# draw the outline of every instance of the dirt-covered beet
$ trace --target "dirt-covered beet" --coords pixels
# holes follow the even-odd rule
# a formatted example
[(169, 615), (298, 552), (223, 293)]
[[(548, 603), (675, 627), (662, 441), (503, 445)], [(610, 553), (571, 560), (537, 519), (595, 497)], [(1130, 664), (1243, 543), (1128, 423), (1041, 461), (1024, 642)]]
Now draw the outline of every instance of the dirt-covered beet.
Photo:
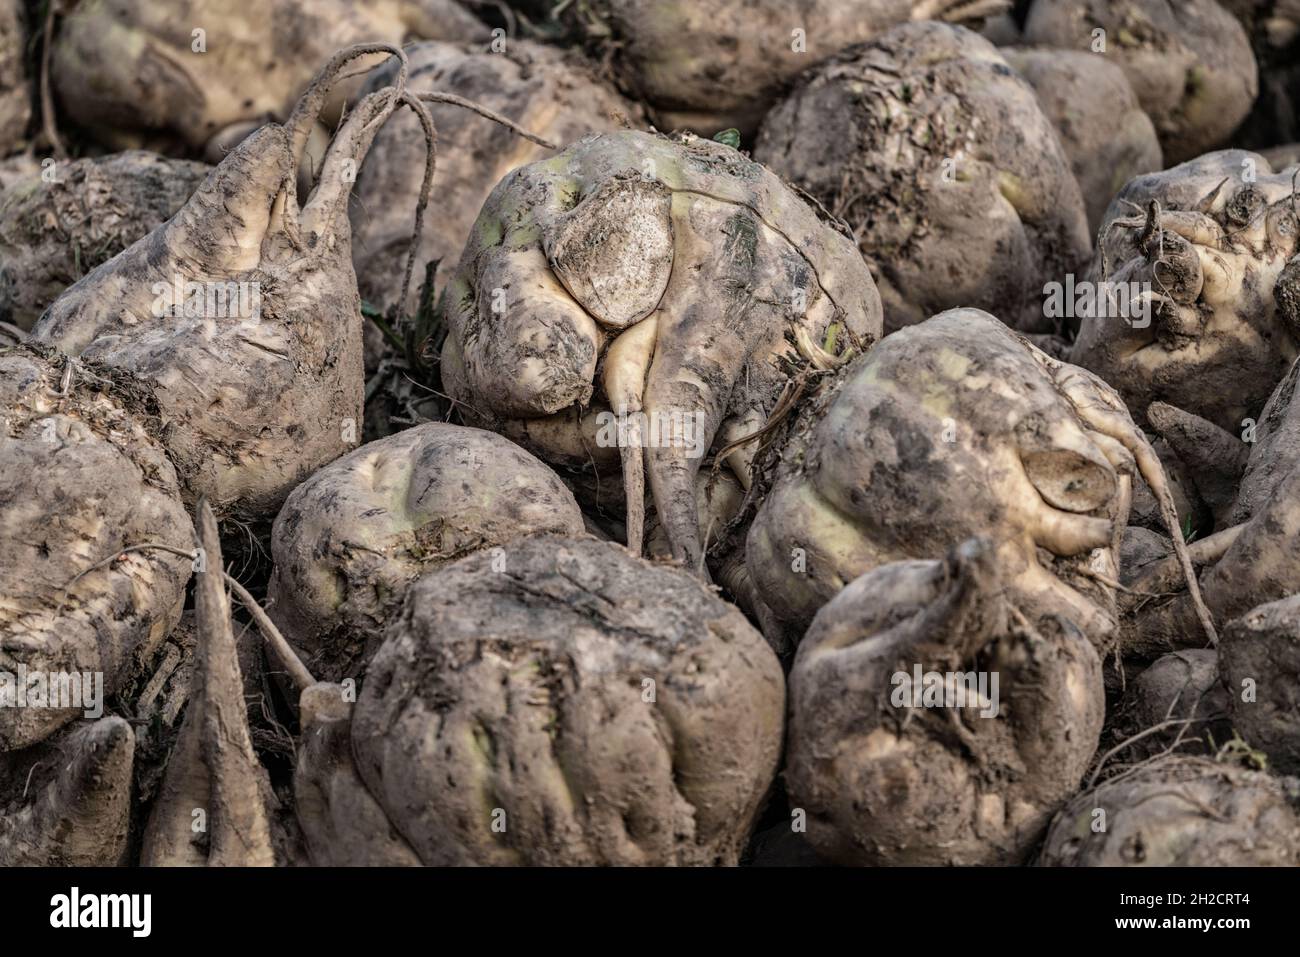
[(1300, 863), (1300, 817), (1296, 810), (1300, 784), (1295, 778), (1281, 778), (1210, 758), (1174, 755), (1138, 766), (1081, 793), (1066, 806), (1053, 823), (1037, 862), (1046, 866), (1295, 866)]
[(33, 155), (24, 153), (9, 157), (5, 159), (0, 159), (0, 193), (14, 183), (38, 171), (40, 167)]
[(798, 0), (700, 0), (690, 3), (647, 3), (640, 0), (599, 0), (593, 3), (561, 5), (572, 28), (611, 61), (619, 81), (637, 97), (652, 106), (662, 129), (687, 129), (706, 136), (730, 127), (748, 135), (754, 132), (767, 109), (799, 73), (852, 44), (867, 40), (897, 24), (928, 19), (979, 22), (979, 18), (1006, 6), (999, 2), (967, 4), (957, 0)]
[(361, 776), (391, 822), (424, 864), (735, 864), (777, 769), (783, 729), (784, 684), (776, 656), (742, 615), (685, 572), (644, 562), (611, 542), (543, 537), (510, 542), (499, 557), (485, 551), (415, 580), (372, 665), (355, 707), (351, 742)]
[(294, 808), (310, 862), (317, 866), (420, 866), (420, 859), (393, 825), (359, 776), (352, 751), (352, 721), (355, 695), (345, 695), (342, 685), (320, 682), (303, 689), (298, 702), (302, 731), (294, 768)]
[[(1204, 601), (1217, 629), (1267, 603), (1277, 601), (1300, 591), (1300, 572), (1294, 559), (1300, 539), (1300, 472), (1291, 472), (1278, 484), (1274, 493), (1248, 521), (1220, 530), (1194, 544), (1191, 551), (1203, 553), (1197, 560)], [(1132, 608), (1126, 644), (1143, 654), (1153, 649), (1166, 650), (1204, 646), (1204, 635), (1196, 623), (1196, 610), (1190, 596), (1175, 580), (1168, 560), (1152, 566), (1131, 583), (1134, 591), (1127, 604)]]
[(1232, 433), (1241, 433), (1247, 418), (1254, 417), (1295, 356), (1300, 338), (1300, 266), (1287, 266), (1300, 248), (1300, 222), (1292, 205), (1292, 169), (1275, 173), (1259, 155), (1233, 150), (1208, 154), (1160, 173), (1141, 176), (1127, 184), (1108, 209), (1090, 279), (1113, 284), (1121, 299), (1147, 309), (1097, 308), (1085, 317), (1068, 358), (1100, 375), (1121, 394), (1140, 421), (1149, 403), (1156, 399), (1199, 416)]
[(582, 535), (584, 521), (571, 493), (548, 467), (498, 434), (443, 423), (428, 423), (368, 444), (324, 467), (290, 494), (273, 527), (272, 546), (275, 568), (268, 594), (272, 617), (318, 678), (329, 681), (358, 676), (377, 647), (390, 615), (400, 608), (408, 584), (420, 574), (482, 549), (491, 549), (521, 536), (541, 534)]
[(109, 716), (67, 728), (46, 741), (23, 750), (0, 754), (0, 867), (113, 867), (127, 863), (135, 738), (130, 724), (122, 717)]
[[(1201, 579), (1206, 602), (1217, 623), (1222, 625), (1300, 592), (1300, 570), (1295, 561), (1295, 543), (1300, 533), (1300, 403), (1295, 402), (1296, 383), (1300, 380), (1300, 362), (1296, 361), (1270, 397), (1258, 421), (1242, 431), (1252, 442), (1240, 442), (1238, 449), (1222, 449), (1234, 437), (1204, 436), (1213, 427), (1201, 420), (1200, 439), (1194, 431), (1178, 450), (1200, 473), (1222, 471), (1218, 480), (1235, 485), (1235, 498), (1221, 509), (1218, 529), (1192, 547), (1203, 552)], [(1196, 644), (1196, 629), (1191, 627), (1192, 607), (1186, 592), (1170, 585), (1161, 567), (1153, 567), (1132, 583), (1139, 592), (1159, 594), (1157, 599), (1138, 598), (1131, 627), (1148, 642), (1160, 641), (1171, 648)], [(1240, 449), (1250, 450), (1243, 466)], [(1182, 416), (1185, 423), (1195, 423), (1191, 416)]]
[[(253, 750), (244, 699), (244, 690), (216, 521), (213, 511), (202, 500), (196, 510), (197, 537), (205, 558), (195, 575), (194, 613), (196, 650), (185, 716), (168, 761), (158, 796), (151, 808), (141, 841), (142, 866), (272, 866), (275, 862), (268, 813), (269, 781)], [(196, 830), (194, 809), (203, 809), (205, 826)]]
[(1162, 154), (1153, 124), (1141, 107), (1124, 72), (1106, 57), (1079, 51), (1004, 46), (998, 51), (1033, 87), (1043, 110), (1056, 129), (1082, 193), (1091, 230), (1095, 233), (1112, 198), (1132, 177), (1163, 169)]
[(1300, 359), (1297, 359), (1279, 382), (1260, 413), (1253, 429), (1242, 431), (1251, 441), (1243, 444), (1248, 452), (1237, 476), (1236, 493), (1224, 525), (1234, 525), (1250, 520), (1272, 499), (1283, 482), (1293, 473), (1300, 471), (1300, 403), (1295, 400), (1297, 386), (1300, 382)]
[[(645, 476), (674, 556), (694, 570), (702, 563), (694, 480), (715, 439), (727, 446), (762, 429), (803, 370), (830, 369), (880, 336), (880, 303), (871, 276), (846, 233), (768, 170), (727, 145), (695, 138), (623, 132), (590, 136), (553, 157), (514, 171), (494, 190), (477, 221), (455, 277), (444, 292), (448, 334), (442, 353), (442, 383), (467, 421), (503, 432), (550, 462), (580, 466), (622, 463), (631, 548), (641, 551)], [(733, 469), (746, 475), (754, 447), (741, 442)]]
[(1240, 130), (1247, 142), (1274, 143), (1280, 140), (1295, 142), (1300, 139), (1300, 44), (1300, 5), (1294, 0), (1258, 0), (1254, 4), (1258, 15), (1252, 21), (1241, 16), (1241, 2), (1231, 3), (1231, 7), (1251, 33), (1260, 70), (1260, 95), (1251, 116)]
[(161, 225), (182, 207), (210, 170), (205, 164), (165, 158), (145, 151), (130, 151), (98, 158), (62, 162), (20, 178), (0, 191), (0, 318), (27, 330), (60, 294), (79, 279)]
[[(1076, 788), (1096, 748), (1104, 712), (1100, 659), (1087, 637), (1067, 618), (1049, 614), (1034, 627), (1015, 610), (1014, 597), (1001, 577), (998, 553), (987, 540), (971, 539), (939, 561), (906, 561), (883, 565), (850, 583), (818, 613), (798, 650), (790, 677), (790, 727), (786, 776), (791, 805), (807, 812), (809, 842), (827, 859), (858, 865), (960, 865), (1020, 863), (1029, 855), (1056, 810)], [(921, 686), (931, 680), (939, 692)]]
[[(1300, 544), (1300, 404), (1294, 401), (1300, 361), (1294, 363), (1265, 405), (1257, 423), (1251, 420), (1241, 434), (1251, 440), (1244, 442), (1199, 418), (1153, 403), (1149, 417), (1170, 436), (1183, 431), (1177, 450), (1203, 485), (1209, 483), (1231, 493), (1216, 507), (1214, 531), (1193, 545), (1206, 604), (1219, 626), (1300, 591), (1300, 568), (1293, 559)], [(1190, 597), (1174, 581), (1168, 561), (1153, 563), (1131, 582), (1130, 645), (1170, 648), (1195, 647), (1199, 641)]]
[(966, 29), (933, 23), (898, 26), (869, 43), (851, 48), (809, 72), (765, 119), (754, 156), (818, 198), (829, 210), (847, 220), (879, 286), (888, 329), (918, 322), (944, 309), (969, 306), (984, 309), (1023, 329), (1048, 330), (1041, 302), (1044, 284), (1085, 263), (1091, 246), (1084, 203), (1067, 156), (1032, 87), (1019, 76), (988, 41)]
[(1221, 0), (1223, 6), (1241, 22), (1251, 40), (1259, 70), (1259, 94), (1250, 115), (1238, 130), (1235, 138), (1246, 148), (1260, 148), (1300, 140), (1300, 41), (1300, 4), (1293, 0)]
[[(532, 41), (514, 40), (500, 53), (462, 43), (429, 41), (406, 48), (410, 63), (409, 90), (455, 93), (496, 111), (542, 138), (564, 146), (591, 132), (615, 130), (626, 124), (641, 125), (640, 109), (601, 81), (580, 57)], [(364, 168), (360, 171), (351, 203), (354, 265), (362, 298), (385, 311), (399, 295), (410, 236), (410, 210), (419, 197), (426, 149), (422, 129), (414, 116), (396, 116), (378, 135)], [(454, 106), (430, 104), (438, 139), (438, 162), (435, 184), (440, 200), (416, 254), (417, 269), (432, 260), (442, 261), (436, 284), (441, 288), (465, 245), (472, 226), (491, 190), (507, 172), (547, 155), (547, 149)], [(395, 66), (376, 71), (366, 89), (391, 82)], [(415, 314), (415, 289), (404, 306), (407, 315)]]
[(784, 450), (776, 478), (750, 529), (746, 548), (747, 562), (765, 600), (781, 619), (804, 624), (850, 581), (879, 566), (907, 559), (937, 560), (968, 537), (988, 536), (997, 552), (1000, 577), (1011, 599), (1037, 628), (1044, 615), (1068, 618), (1102, 649), (1114, 639), (1116, 622), (1112, 582), (1117, 579), (1118, 541), (1127, 521), (1133, 476), (1140, 472), (1160, 497), (1167, 527), (1175, 523), (1173, 500), (1156, 457), (1113, 392), (1083, 370), (1051, 359), (990, 315), (976, 310), (953, 310), (889, 336), (846, 369), (837, 384), (808, 409)]
[(399, 105), (402, 89), (390, 86), (363, 99), (336, 133), (316, 185), (300, 209), (295, 176), (311, 128), (335, 80), (355, 58), (396, 50), (379, 45), (349, 48), (328, 63), (285, 124), (269, 123), (245, 140), (218, 165), (174, 217), (83, 278), (58, 298), (31, 331), (34, 340), (135, 376), (152, 389), (158, 406), (156, 425), (179, 474), (187, 503), (205, 494), (218, 514), (258, 521), (271, 518), (289, 491), (311, 472), (359, 444), (362, 407), (362, 320), (351, 260), (346, 203), (354, 175), (380, 125)]
[(0, 866), (885, 866), (1300, 865), (1300, 119), (1300, 0), (173, 0), (0, 0)]
[[(119, 150), (172, 142), (195, 152), (215, 138), (236, 140), (268, 120), (285, 120), (320, 65), (339, 49), (358, 43), (401, 43), (412, 37), (466, 42), (486, 38), (488, 29), (454, 0), (377, 0), (365, 3), (339, 0), (171, 0), (165, 4), (78, 0), (60, 19), (53, 48), (52, 75), (61, 113), (91, 131), (99, 141)], [(332, 126), (344, 99), (361, 81), (339, 85), (324, 109), (324, 121)]]
[(1203, 531), (1230, 524), (1243, 475), (1250, 457), (1251, 445), (1240, 437), (1252, 435), (1247, 428), (1240, 435), (1229, 432), (1201, 417), (1156, 400), (1146, 407), (1147, 423), (1159, 437), (1154, 443), (1169, 471), (1172, 481), (1176, 477), (1186, 499), (1186, 512), (1180, 504), (1180, 514), (1197, 516), (1196, 527)]
[(0, 155), (7, 154), (23, 140), (31, 117), (32, 89), (26, 74), (25, 49), (27, 38), (23, 0), (0, 0)]
[(1190, 648), (1164, 655), (1143, 670), (1128, 688), (1117, 721), (1125, 736), (1134, 740), (1125, 756), (1151, 756), (1177, 744), (1180, 753), (1211, 752), (1232, 737), (1231, 726), (1228, 721), (1229, 700), (1219, 676), (1219, 654), (1212, 648)]
[[(137, 546), (159, 544), (186, 551), (194, 549), (193, 529), (180, 501), (179, 482), (159, 440), (136, 411), (150, 402), (148, 390), (115, 370), (19, 347), (0, 352), (0, 672), (45, 676), (99, 674), (105, 696), (113, 694), (181, 617), (191, 558)], [(32, 745), (79, 716), (83, 707), (0, 707), (0, 752)]]
[(1300, 592), (1276, 601), (1260, 605), (1227, 625), (1220, 648), (1219, 666), (1234, 729), (1252, 746), (1266, 753), (1271, 767), (1288, 774), (1300, 774)]
[(1214, 0), (1034, 0), (1025, 23), (1024, 39), (1027, 44), (1103, 53), (1125, 71), (1141, 105), (1155, 124), (1167, 163), (1181, 163), (1222, 145), (1246, 117), (1258, 92), (1258, 70), (1249, 39), (1241, 24)]

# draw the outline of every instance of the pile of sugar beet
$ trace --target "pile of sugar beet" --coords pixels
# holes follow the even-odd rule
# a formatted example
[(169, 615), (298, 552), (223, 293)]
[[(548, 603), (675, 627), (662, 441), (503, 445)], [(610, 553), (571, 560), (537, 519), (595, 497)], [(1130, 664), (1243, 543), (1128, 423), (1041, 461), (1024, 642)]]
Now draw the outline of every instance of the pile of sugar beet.
[(1300, 864), (1300, 2), (1296, 0), (698, 0), (528, 0), (460, 6), (453, 0), (0, 0), (0, 865), (661, 865), (890, 864), (1193, 865)]

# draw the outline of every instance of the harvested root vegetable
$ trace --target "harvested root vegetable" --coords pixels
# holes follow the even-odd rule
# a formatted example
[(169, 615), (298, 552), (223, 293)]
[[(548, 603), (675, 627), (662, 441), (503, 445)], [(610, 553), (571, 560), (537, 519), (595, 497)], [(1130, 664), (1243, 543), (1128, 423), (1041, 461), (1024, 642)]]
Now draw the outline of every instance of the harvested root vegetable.
[[(1167, 527), (1179, 535), (1173, 501), (1159, 461), (1113, 391), (1085, 371), (1048, 357), (986, 312), (953, 310), (891, 335), (846, 369), (836, 385), (809, 408), (782, 453), (783, 461), (749, 531), (745, 555), (761, 593), (778, 617), (801, 626), (850, 581), (883, 564), (908, 559), (938, 559), (967, 538), (985, 535), (993, 543), (1009, 598), (1040, 630), (1043, 617), (1056, 615), (1073, 621), (1100, 649), (1108, 646), (1115, 631), (1114, 584), (1117, 578), (1118, 541), (1127, 521), (1133, 475), (1140, 473), (1157, 495)], [(1178, 535), (1179, 556), (1187, 556)]]
[(1300, 3), (1295, 0), (1223, 0), (1223, 4), (1242, 24), (1251, 40), (1259, 70), (1259, 95), (1247, 120), (1235, 135), (1244, 145), (1255, 147), (1300, 140)]
[[(1207, 529), (1211, 527), (1210, 514), (1187, 467), (1163, 437), (1157, 435), (1152, 438), (1152, 447), (1165, 471), (1181, 529)], [(1140, 527), (1155, 531), (1163, 537), (1167, 528), (1160, 504), (1144, 481), (1135, 481), (1132, 507), (1129, 522), (1131, 527)]]
[(1226, 690), (1233, 728), (1252, 746), (1268, 755), (1270, 765), (1287, 774), (1300, 774), (1300, 593), (1259, 606), (1226, 625), (1220, 650), (1219, 667)]
[[(739, 477), (715, 457), (712, 469), (701, 470), (696, 481), (696, 496), (702, 544), (706, 551), (708, 569), (713, 579), (723, 590), (724, 596), (742, 609), (763, 634), (784, 664), (788, 662), (798, 638), (771, 611), (755, 583), (745, 560), (744, 544), (754, 501), (750, 496), (751, 483)], [(670, 561), (672, 549), (665, 530), (652, 508), (648, 515), (645, 539), (645, 553), (651, 560)], [(751, 466), (747, 457), (734, 466), (747, 476)]]
[[(205, 495), (219, 514), (259, 522), (273, 516), (290, 490), (314, 470), (358, 445), (362, 412), (362, 320), (352, 264), (346, 199), (377, 131), (399, 106), (410, 107), (421, 119), (429, 149), (421, 194), (415, 207), (414, 242), (417, 246), (433, 173), (433, 129), (422, 100), (439, 94), (412, 94), (405, 90), (405, 53), (387, 44), (366, 44), (339, 51), (322, 69), (284, 125), (269, 123), (239, 144), (172, 219), (75, 284), (52, 305), (32, 330), (33, 339), (127, 372), (150, 385), (159, 407), (159, 429), (180, 474), (187, 503)], [(312, 129), (331, 90), (351, 62), (378, 54), (394, 56), (401, 65), (393, 84), (365, 95), (335, 133), (313, 189), (300, 209), (295, 178)], [(508, 126), (513, 124), (465, 100), (454, 101)], [(404, 283), (409, 282), (412, 261), (408, 258)]]
[(1223, 144), (1247, 115), (1258, 92), (1258, 70), (1249, 39), (1239, 21), (1213, 0), (1034, 0), (1025, 24), (1024, 40), (1027, 44), (1099, 52), (1097, 43), (1104, 41), (1104, 54), (1124, 70), (1140, 103), (1155, 124), (1167, 163), (1181, 163)]
[[(1228, 476), (1240, 474), (1236, 498), (1225, 510), (1227, 525), (1193, 546), (1198, 564), (1206, 566), (1200, 577), (1206, 604), (1219, 626), (1300, 591), (1300, 568), (1294, 559), (1300, 546), (1300, 403), (1293, 401), (1300, 368), (1298, 360), (1270, 396), (1253, 431), (1254, 442), (1242, 473), (1239, 457), (1228, 457), (1220, 442), (1188, 440), (1179, 451), (1203, 471), (1219, 470)], [(1184, 648), (1199, 643), (1191, 597), (1177, 588), (1170, 561), (1150, 565), (1132, 584), (1133, 594), (1126, 602), (1131, 620), (1129, 643), (1142, 647)], [(1218, 447), (1218, 463), (1208, 462)], [(1154, 418), (1163, 419), (1167, 414), (1159, 411)]]
[(1267, 504), (1287, 477), (1300, 470), (1300, 402), (1295, 401), (1296, 388), (1300, 383), (1300, 359), (1298, 359), (1278, 384), (1259, 415), (1259, 420), (1249, 435), (1252, 440), (1229, 516), (1228, 524), (1237, 524), (1249, 520)]
[(984, 20), (983, 25), (978, 27), (971, 25), (971, 29), (976, 29), (981, 35), (999, 47), (1013, 47), (1023, 43), (1023, 31), (1022, 14), (1027, 5), (1023, 0), (1018, 0), (1008, 11), (988, 17)]
[[(274, 862), (266, 803), (267, 780), (252, 748), (243, 699), (243, 681), (239, 667), (216, 520), (211, 510), (201, 501), (198, 508), (198, 540), (205, 561), (196, 574), (195, 603), (197, 654), (185, 716), (158, 797), (150, 813), (143, 839), (140, 862), (146, 866), (271, 866)], [(195, 811), (201, 812), (203, 827), (197, 828)]]
[(1152, 402), (1147, 408), (1147, 421), (1164, 441), (1163, 445), (1172, 453), (1174, 472), (1184, 474), (1192, 497), (1211, 511), (1217, 528), (1236, 522), (1231, 518), (1244, 472), (1250, 456), (1250, 446), (1235, 435), (1200, 417), (1162, 402)]
[(0, 0), (0, 154), (6, 154), (24, 139), (31, 116), (31, 88), (26, 75), (25, 58), (26, 35), (23, 0)]
[(642, 561), (611, 542), (545, 537), (512, 541), (500, 557), (483, 552), (415, 580), (362, 686), (352, 720), (352, 749), (361, 776), (395, 828), (425, 864), (735, 865), (776, 771), (782, 738), (784, 690), (780, 665), (762, 638), (739, 614), (686, 572)]
[(321, 682), (302, 688), (299, 704), (302, 731), (294, 773), (294, 793), (296, 814), (311, 863), (316, 866), (420, 866), (420, 859), (389, 821), (383, 809), (367, 789), (356, 768), (352, 751), (353, 700), (341, 685)]
[[(410, 62), (409, 90), (416, 92), (440, 91), (470, 97), (546, 140), (565, 145), (591, 132), (617, 130), (623, 122), (640, 120), (640, 110), (597, 79), (590, 67), (573, 55), (531, 41), (513, 40), (503, 54), (451, 42), (422, 42), (406, 49)], [(426, 146), (423, 129), (413, 116), (395, 116), (377, 136), (366, 165), (359, 174), (352, 202), (353, 259), (362, 298), (386, 311), (399, 294), (410, 236), (410, 211), (419, 199)], [(436, 183), (440, 199), (436, 221), (425, 232), (414, 259), (418, 267), (434, 259), (444, 263), (436, 282), (440, 289), (466, 242), (472, 226), (491, 190), (507, 172), (546, 155), (546, 148), (450, 105), (429, 104), (437, 132), (439, 152)], [(374, 73), (368, 87), (375, 89), (394, 80), (395, 65)], [(403, 304), (406, 315), (416, 314), (414, 294)]]
[[(485, 38), (487, 28), (453, 0), (374, 0), (366, 3), (338, 0), (174, 0), (166, 4), (79, 0), (61, 18), (53, 48), (52, 75), (63, 114), (92, 131), (97, 139), (117, 149), (140, 147), (167, 135), (195, 152), (213, 139), (233, 140), (270, 119), (285, 120), (321, 63), (340, 48), (360, 43), (400, 44), (410, 37), (468, 40)], [(360, 82), (338, 85), (323, 108), (324, 121), (332, 126), (344, 100)]]
[(1044, 866), (1295, 866), (1300, 863), (1300, 817), (1293, 806), (1299, 792), (1294, 779), (1281, 779), (1226, 762), (1201, 757), (1170, 756), (1129, 769), (1072, 800), (1053, 823), (1037, 863)]
[[(228, 573), (223, 577), (251, 615), (276, 669), (287, 678), (288, 687), (297, 691), (301, 732), (293, 774), (294, 826), (267, 814), (279, 809), (249, 748), (250, 726), (242, 707), (238, 680), (243, 673), (244, 648), (231, 639), (228, 605), (219, 593), (209, 593), (200, 601), (203, 625), (199, 629), (200, 698), (192, 710), (197, 716), (184, 727), (176, 772), (169, 778), (166, 799), (151, 818), (149, 856), (177, 864), (238, 863), (262, 865), (273, 859), (278, 865), (308, 863), (320, 866), (416, 866), (420, 862), (359, 777), (351, 750), (351, 727), (355, 687), (316, 681), (262, 608)], [(224, 830), (220, 858), (210, 854), (215, 842), (187, 841), (179, 811), (189, 799), (214, 803), (221, 815), (217, 822)], [(211, 547), (219, 549), (213, 523), (206, 532)], [(212, 522), (211, 512), (201, 509), (203, 523)]]
[(803, 0), (795, 6), (781, 0), (725, 0), (688, 4), (647, 3), (640, 0), (602, 0), (593, 4), (574, 4), (570, 17), (579, 31), (610, 51), (618, 77), (637, 97), (654, 106), (663, 129), (685, 128), (708, 136), (729, 126), (751, 134), (782, 88), (803, 70), (854, 43), (865, 41), (896, 24), (931, 19), (975, 22), (1010, 5), (1002, 0), (972, 3), (957, 0)]
[[(792, 806), (807, 811), (808, 841), (827, 859), (854, 865), (1012, 864), (1025, 860), (1055, 812), (1079, 784), (1101, 734), (1104, 710), (1100, 659), (1086, 637), (1067, 617), (1047, 616), (1035, 627), (1018, 614), (1000, 573), (998, 551), (986, 540), (974, 539), (957, 546), (944, 560), (884, 564), (852, 582), (819, 612), (797, 652), (790, 678), (790, 727), (786, 778)], [(923, 688), (917, 678), (940, 689)]]
[(1130, 520), (1130, 525), (1125, 529), (1121, 546), (1121, 566), (1123, 577), (1122, 581), (1126, 584), (1140, 575), (1148, 566), (1169, 556), (1171, 552), (1168, 538), (1159, 532), (1144, 526), (1135, 525)]
[(352, 176), (380, 125), (405, 99), (400, 84), (363, 98), (335, 135), (315, 189), (299, 209), (294, 178), (309, 132), (335, 80), (351, 61), (379, 52), (403, 58), (400, 50), (380, 44), (342, 50), (324, 67), (285, 125), (266, 124), (229, 154), (173, 218), (76, 283), (59, 298), (33, 328), (32, 339), (134, 376), (151, 390), (158, 409), (153, 422), (179, 472), (187, 503), (205, 494), (218, 514), (258, 521), (272, 517), (288, 492), (312, 471), (358, 445), (362, 407), (362, 321), (351, 262), (346, 204)]
[(1056, 129), (1082, 193), (1091, 231), (1097, 232), (1111, 199), (1129, 180), (1141, 174), (1160, 170), (1164, 167), (1160, 145), (1150, 118), (1143, 111), (1123, 70), (1103, 56), (1071, 50), (1002, 47), (999, 52), (1013, 68), (1032, 85), (1044, 112)]
[(271, 532), (275, 570), (268, 593), (274, 620), (314, 673), (329, 681), (358, 676), (377, 647), (388, 619), (401, 605), (408, 583), (420, 574), (478, 550), (502, 545), (521, 536), (548, 533), (572, 536), (583, 534), (583, 518), (571, 493), (547, 466), (497, 434), (441, 423), (428, 423), (368, 444), (318, 471), (289, 496)]
[(1107, 214), (1091, 278), (1108, 284), (1130, 303), (1150, 306), (1147, 312), (1104, 307), (1084, 319), (1069, 358), (1101, 376), (1120, 393), (1140, 421), (1154, 399), (1203, 418), (1229, 432), (1240, 434), (1246, 417), (1254, 416), (1295, 357), (1300, 336), (1300, 263), (1287, 266), (1300, 248), (1300, 222), (1293, 207), (1292, 170), (1275, 174), (1261, 156), (1240, 151), (1222, 151), (1131, 182), (1120, 192)]
[(33, 155), (23, 153), (0, 160), (0, 193), (7, 189), (15, 182), (39, 171), (40, 168)]
[(1212, 649), (1194, 648), (1163, 655), (1142, 672), (1129, 688), (1122, 707), (1118, 724), (1132, 741), (1124, 756), (1150, 756), (1175, 746), (1183, 753), (1211, 752), (1233, 735), (1228, 719), (1229, 698), (1219, 680), (1219, 653)]
[[(1220, 626), (1261, 606), (1300, 592), (1300, 570), (1295, 561), (1295, 543), (1300, 535), (1300, 404), (1294, 401), (1300, 366), (1298, 359), (1269, 398), (1258, 420), (1242, 432), (1253, 439), (1253, 445), (1242, 442), (1201, 418), (1154, 402), (1147, 416), (1170, 441), (1201, 489), (1214, 489), (1218, 530), (1191, 546), (1193, 562), (1204, 569), (1200, 578), (1206, 605)], [(1133, 591), (1126, 596), (1127, 648), (1144, 655), (1201, 644), (1191, 595), (1178, 588), (1178, 574), (1170, 560), (1152, 563), (1128, 583)], [(1225, 501), (1230, 489), (1236, 498)], [(1250, 449), (1243, 463), (1242, 449)]]
[[(1242, 472), (1239, 458), (1229, 458), (1221, 452), (1216, 467), (1230, 475), (1241, 474), (1235, 501), (1225, 509), (1227, 526), (1197, 543), (1207, 569), (1200, 575), (1206, 602), (1219, 625), (1300, 591), (1300, 570), (1294, 558), (1300, 543), (1300, 403), (1293, 401), (1300, 370), (1299, 359), (1278, 385), (1252, 431), (1254, 441)], [(1195, 640), (1190, 596), (1172, 587), (1167, 564), (1150, 567), (1135, 583), (1134, 630), (1146, 643), (1161, 641), (1175, 648)], [(1215, 450), (1204, 440), (1185, 442), (1180, 452), (1204, 471), (1211, 471), (1210, 463), (1197, 461)]]
[(121, 717), (109, 716), (64, 730), (43, 743), (24, 750), (0, 754), (0, 867), (37, 866), (109, 867), (125, 864), (128, 851), (132, 777), (135, 738), (129, 723)]
[(0, 196), (0, 318), (27, 330), (55, 299), (85, 274), (110, 259), (169, 219), (199, 186), (210, 169), (202, 163), (169, 159), (140, 150), (55, 164), (52, 182), (36, 170), (8, 186)]
[[(1199, 575), (1205, 604), (1217, 628), (1263, 604), (1300, 592), (1300, 569), (1294, 560), (1300, 541), (1300, 470), (1287, 475), (1278, 485), (1275, 493), (1248, 521), (1221, 530), (1194, 543), (1189, 550), (1194, 565), (1205, 568)], [(1174, 561), (1153, 562), (1130, 584), (1132, 591), (1125, 599), (1126, 648), (1145, 658), (1166, 650), (1204, 646), (1204, 636), (1197, 622), (1196, 603), (1188, 592), (1180, 587)]]
[(476, 223), (444, 302), (449, 333), (442, 354), (442, 382), (467, 421), (499, 430), (551, 462), (574, 465), (622, 463), (630, 549), (641, 551), (645, 473), (674, 557), (695, 570), (703, 564), (694, 485), (704, 454), (720, 436), (728, 443), (763, 426), (803, 372), (831, 368), (881, 335), (881, 312), (875, 286), (851, 239), (768, 170), (720, 142), (627, 132), (590, 136), (554, 157), (513, 171), (493, 192)]
[(1083, 199), (1061, 142), (1030, 85), (1016, 74), (989, 41), (967, 30), (934, 22), (897, 26), (870, 43), (849, 49), (808, 73), (764, 121), (754, 157), (808, 191), (850, 224), (880, 289), (888, 329), (916, 323), (946, 308), (972, 306), (991, 311), (1019, 328), (1049, 332), (1041, 300), (1044, 285), (1086, 261), (1091, 245)]
[[(124, 374), (94, 363), (53, 356), (41, 350), (19, 347), (0, 352), (0, 672), (46, 676), (101, 674), (104, 695), (116, 694), (139, 660), (160, 643), (181, 616), (191, 558), (141, 546), (158, 544), (184, 552), (193, 548), (193, 528), (179, 500), (179, 484), (174, 469), (141, 412), (152, 409), (149, 391)], [(85, 711), (78, 707), (0, 707), (0, 752), (38, 743)]]

